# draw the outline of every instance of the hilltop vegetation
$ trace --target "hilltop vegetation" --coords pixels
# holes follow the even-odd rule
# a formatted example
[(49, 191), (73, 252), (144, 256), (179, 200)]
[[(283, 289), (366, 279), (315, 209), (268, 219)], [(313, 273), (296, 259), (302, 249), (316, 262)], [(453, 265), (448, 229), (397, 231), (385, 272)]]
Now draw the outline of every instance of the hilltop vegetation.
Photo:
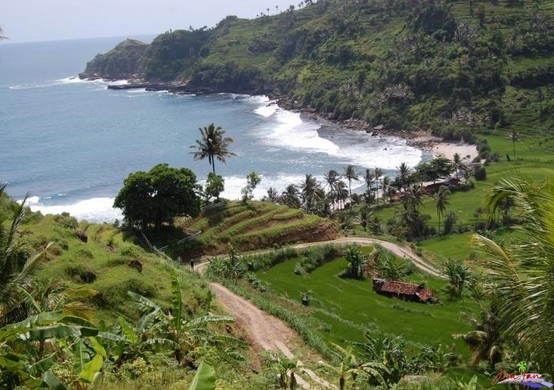
[[(186, 31), (169, 31), (160, 35), (146, 48), (129, 41), (90, 62), (82, 77), (127, 78), (130, 73), (142, 81), (153, 83), (170, 82), (185, 86), (184, 90), (199, 92), (265, 93), (279, 97), (286, 106), (312, 110), (336, 120), (359, 119), (372, 125), (382, 125), (390, 129), (429, 129), (445, 137), (472, 141), (474, 132), (493, 128), (527, 132), (529, 128), (545, 131), (553, 129), (554, 95), (552, 88), (554, 76), (554, 1), (495, 0), (474, 2), (452, 1), (362, 0), (322, 0), (315, 3), (307, 1), (298, 9), (291, 8), (276, 15), (261, 15), (252, 21), (230, 16), (224, 19), (214, 28)], [(130, 47), (134, 47), (133, 55), (129, 55)]]

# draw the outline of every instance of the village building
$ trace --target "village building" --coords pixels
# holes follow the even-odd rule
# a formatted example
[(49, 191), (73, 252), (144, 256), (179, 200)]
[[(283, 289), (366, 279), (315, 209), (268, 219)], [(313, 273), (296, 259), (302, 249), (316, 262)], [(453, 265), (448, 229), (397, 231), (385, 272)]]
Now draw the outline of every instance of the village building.
[(373, 281), (373, 289), (378, 293), (386, 296), (399, 298), (415, 302), (428, 303), (433, 303), (434, 301), (431, 290), (424, 287), (424, 285), (376, 278)]

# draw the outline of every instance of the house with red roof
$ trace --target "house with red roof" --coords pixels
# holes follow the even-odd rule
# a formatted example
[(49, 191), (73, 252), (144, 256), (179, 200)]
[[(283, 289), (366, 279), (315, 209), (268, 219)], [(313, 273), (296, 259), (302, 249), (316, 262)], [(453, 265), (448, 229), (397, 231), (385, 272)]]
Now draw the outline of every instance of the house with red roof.
[(399, 298), (415, 302), (428, 303), (433, 303), (434, 299), (431, 290), (424, 287), (424, 285), (376, 278), (373, 281), (373, 289), (378, 293), (386, 296)]

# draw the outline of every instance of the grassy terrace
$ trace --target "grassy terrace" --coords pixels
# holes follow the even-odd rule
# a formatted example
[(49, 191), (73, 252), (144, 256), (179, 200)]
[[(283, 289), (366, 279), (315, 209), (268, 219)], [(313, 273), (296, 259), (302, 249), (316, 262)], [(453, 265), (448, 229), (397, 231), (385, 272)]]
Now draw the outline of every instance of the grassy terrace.
[(337, 237), (337, 231), (333, 223), (329, 221), (310, 214), (306, 214), (299, 210), (268, 202), (250, 202), (246, 204), (242, 202), (229, 202), (206, 211), (200, 216), (184, 225), (190, 231), (201, 231), (201, 235), (195, 241), (188, 243), (177, 249), (183, 256), (208, 254), (227, 253), (230, 244), (239, 250), (249, 250), (266, 248), (278, 245), (300, 242), (320, 241)]
[[(345, 259), (341, 257), (318, 268), (307, 276), (294, 275), (293, 270), (298, 260), (292, 259), (277, 265), (268, 270), (256, 272), (257, 277), (269, 286), (270, 292), (262, 294), (275, 303), (290, 309), (298, 306), (298, 314), (328, 341), (342, 344), (346, 341), (363, 341), (363, 332), (368, 330), (372, 333), (379, 330), (383, 332), (403, 336), (411, 342), (433, 345), (440, 343), (447, 345), (455, 344), (457, 352), (467, 354), (467, 349), (459, 342), (452, 339), (451, 335), (470, 330), (466, 317), (477, 309), (478, 303), (468, 299), (456, 302), (448, 302), (444, 300), (439, 304), (429, 305), (404, 301), (379, 295), (373, 291), (371, 280), (363, 281), (339, 278), (338, 274), (345, 269), (347, 264)], [(441, 291), (446, 285), (446, 281), (431, 278), (419, 273), (413, 273), (408, 280), (415, 282), (424, 282), (440, 297)], [(301, 293), (308, 290), (312, 291), (313, 299), (308, 309), (299, 305)], [(372, 248), (365, 248), (366, 254)], [(274, 293), (277, 299), (270, 298)]]

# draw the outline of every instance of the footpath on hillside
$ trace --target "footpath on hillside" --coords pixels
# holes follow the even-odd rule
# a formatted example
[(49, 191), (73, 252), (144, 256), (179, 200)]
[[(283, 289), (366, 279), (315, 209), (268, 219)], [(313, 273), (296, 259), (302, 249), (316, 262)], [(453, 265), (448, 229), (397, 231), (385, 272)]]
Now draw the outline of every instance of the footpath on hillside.
[[(288, 358), (292, 358), (294, 354), (290, 351), (289, 346), (302, 344), (301, 340), (297, 333), (291, 329), (282, 321), (266, 313), (247, 300), (229, 290), (217, 282), (208, 284), (218, 300), (230, 315), (236, 318), (237, 325), (243, 329), (255, 350), (280, 351)], [(397, 256), (412, 261), (416, 267), (425, 272), (436, 277), (445, 278), (439, 270), (428, 264), (411, 249), (391, 242), (371, 238), (351, 237), (346, 237), (330, 241), (314, 242), (294, 245), (290, 248), (300, 249), (319, 245), (332, 244), (345, 245), (349, 244), (370, 245), (380, 245)], [(298, 371), (296, 378), (300, 386), (305, 389), (335, 389), (335, 386), (320, 378), (311, 370), (304, 367), (301, 361), (298, 361)], [(195, 271), (201, 274), (206, 270), (209, 261), (205, 260), (195, 267)], [(306, 381), (302, 376), (311, 378), (310, 382)], [(259, 254), (272, 250), (255, 252)]]

